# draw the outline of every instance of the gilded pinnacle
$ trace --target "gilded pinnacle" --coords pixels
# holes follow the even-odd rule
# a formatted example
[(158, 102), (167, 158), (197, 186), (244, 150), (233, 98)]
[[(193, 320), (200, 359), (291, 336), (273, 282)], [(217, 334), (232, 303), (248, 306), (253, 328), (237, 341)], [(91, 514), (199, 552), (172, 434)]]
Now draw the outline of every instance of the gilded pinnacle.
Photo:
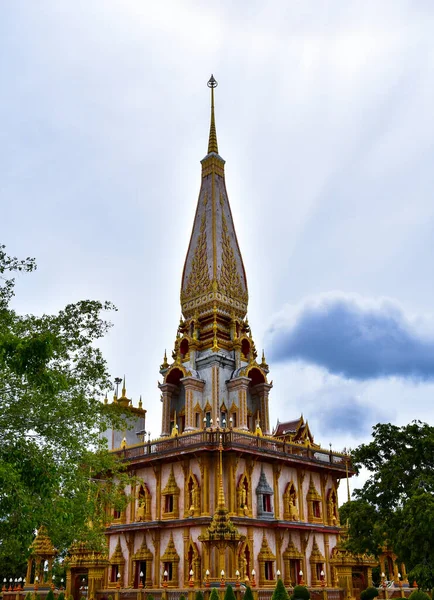
[(213, 153), (218, 154), (218, 147), (216, 129), (215, 123), (214, 104), (214, 88), (216, 88), (218, 84), (212, 75), (207, 84), (211, 91), (211, 118), (209, 139), (208, 150), (208, 154)]
[(223, 477), (222, 454), (223, 450), (222, 441), (222, 437), (220, 434), (219, 451), (219, 484), (218, 505), (219, 509), (226, 509), (225, 502), (223, 482)]

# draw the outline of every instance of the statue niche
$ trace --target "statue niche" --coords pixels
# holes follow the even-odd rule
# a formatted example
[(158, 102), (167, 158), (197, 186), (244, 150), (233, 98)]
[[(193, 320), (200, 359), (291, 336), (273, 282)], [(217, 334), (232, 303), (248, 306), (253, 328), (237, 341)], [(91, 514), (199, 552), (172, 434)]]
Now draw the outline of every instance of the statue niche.
[(328, 524), (333, 526), (339, 525), (339, 519), (337, 505), (337, 498), (336, 491), (333, 487), (329, 491), (327, 499), (327, 514)]
[(241, 476), (237, 486), (237, 511), (239, 516), (249, 516), (251, 513), (251, 505), (249, 500), (250, 484), (249, 479), (246, 474), (241, 475)]
[(201, 512), (201, 501), (200, 486), (197, 478), (194, 474), (190, 472), (186, 481), (185, 486), (185, 500), (184, 504), (185, 508), (184, 512), (184, 516), (200, 516)]
[(148, 521), (152, 520), (151, 513), (151, 495), (147, 486), (146, 483), (140, 485), (138, 496), (138, 506), (136, 516), (136, 521)]
[(283, 496), (284, 502), (284, 519), (291, 521), (299, 521), (299, 515), (297, 507), (297, 493), (293, 481), (290, 481), (287, 485)]

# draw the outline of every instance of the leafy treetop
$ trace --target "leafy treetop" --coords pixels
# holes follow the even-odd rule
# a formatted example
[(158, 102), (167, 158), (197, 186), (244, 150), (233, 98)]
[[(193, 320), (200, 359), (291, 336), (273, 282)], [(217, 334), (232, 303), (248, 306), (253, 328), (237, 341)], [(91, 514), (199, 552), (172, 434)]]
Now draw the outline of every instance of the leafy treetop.
[(370, 443), (362, 445), (352, 452), (353, 463), (357, 470), (365, 467), (369, 472), (369, 477), (363, 487), (355, 491), (355, 500), (340, 507), (341, 520), (349, 520), (349, 548), (355, 552), (368, 552), (377, 556), (387, 547), (391, 547), (398, 557), (398, 561), (405, 563), (410, 581), (415, 580), (422, 589), (431, 589), (434, 585), (434, 469), (434, 427), (419, 421), (414, 421), (408, 425), (400, 427), (390, 424), (377, 424), (373, 429), (373, 438)]
[[(75, 538), (86, 540), (96, 548), (104, 547), (102, 532), (106, 522), (103, 505), (121, 505), (126, 499), (119, 491), (127, 479), (115, 457), (108, 452), (100, 433), (104, 430), (120, 424), (122, 415), (100, 401), (104, 391), (110, 387), (110, 379), (105, 361), (96, 343), (108, 332), (110, 324), (104, 317), (107, 312), (115, 309), (111, 303), (87, 300), (68, 305), (56, 314), (44, 315), (18, 314), (12, 305), (15, 292), (15, 275), (33, 272), (37, 266), (33, 258), (22, 260), (8, 256), (4, 246), (0, 246), (0, 432), (0, 478), (2, 482), (0, 500), (0, 562), (4, 576), (25, 575), (24, 564), (36, 529), (45, 524), (52, 540), (62, 554)], [(114, 475), (119, 479), (121, 486), (111, 484)]]

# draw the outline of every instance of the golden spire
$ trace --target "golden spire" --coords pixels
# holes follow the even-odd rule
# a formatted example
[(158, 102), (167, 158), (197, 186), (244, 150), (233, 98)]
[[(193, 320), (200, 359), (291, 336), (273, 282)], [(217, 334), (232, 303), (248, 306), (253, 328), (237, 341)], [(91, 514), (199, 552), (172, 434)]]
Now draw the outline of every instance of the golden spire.
[(167, 360), (167, 355), (166, 350), (165, 348), (163, 362), (160, 366), (160, 370), (164, 370), (168, 368), (169, 366), (169, 364)]
[[(202, 170), (202, 178), (195, 219), (183, 271), (181, 289), (181, 306), (183, 318), (188, 322), (195, 316), (200, 320), (204, 314), (209, 314), (209, 305), (216, 303), (220, 314), (224, 314), (225, 327), (229, 315), (234, 311), (236, 319), (244, 319), (247, 312), (248, 294), (246, 276), (229, 204), (224, 177), (224, 166), (225, 162), (218, 152), (214, 107), (214, 89), (218, 84), (212, 75), (208, 83), (211, 92), (211, 121), (209, 135), (208, 154), (201, 160)], [(209, 341), (211, 346), (213, 342), (212, 336)]]
[(201, 534), (198, 539), (201, 541), (215, 541), (222, 549), (227, 547), (228, 542), (235, 545), (245, 540), (245, 536), (240, 534), (230, 519), (228, 510), (225, 505), (223, 482), (222, 453), (223, 449), (222, 442), (221, 434), (218, 448), (219, 454), (219, 481), (218, 504), (212, 520), (205, 534)]
[(123, 380), (122, 394), (122, 398), (126, 398), (126, 383), (125, 374)]
[(262, 352), (262, 360), (260, 364), (260, 365), (264, 370), (268, 370), (268, 368), (269, 368), (265, 358), (265, 353), (263, 349)]
[(216, 88), (218, 84), (212, 74), (207, 84), (211, 91), (211, 118), (209, 139), (208, 150), (208, 154), (213, 153), (218, 154), (218, 147), (216, 129), (215, 123), (214, 104), (214, 88)]
[(218, 504), (218, 508), (222, 509), (226, 509), (224, 492), (223, 479), (222, 455), (223, 450), (222, 441), (222, 437), (220, 434), (219, 449), (218, 447), (219, 453), (219, 483)]

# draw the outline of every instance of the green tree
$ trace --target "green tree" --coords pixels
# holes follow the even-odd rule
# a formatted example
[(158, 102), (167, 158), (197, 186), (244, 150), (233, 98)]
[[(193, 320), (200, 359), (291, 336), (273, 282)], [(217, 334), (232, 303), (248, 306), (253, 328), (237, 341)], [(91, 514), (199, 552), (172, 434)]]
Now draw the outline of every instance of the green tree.
[(198, 590), (196, 593), (195, 598), (195, 600), (204, 600), (204, 597), (202, 591)]
[(217, 591), (216, 588), (212, 588), (210, 596), (210, 600), (219, 600), (219, 596)]
[(410, 594), (409, 599), (414, 600), (431, 600), (430, 596), (426, 593), (420, 590), (415, 590)]
[(32, 258), (22, 260), (8, 256), (4, 246), (0, 246), (0, 494), (0, 562), (4, 576), (25, 574), (25, 560), (35, 531), (42, 523), (46, 526), (55, 546), (62, 552), (78, 537), (98, 548), (103, 542), (102, 531), (106, 521), (103, 507), (126, 502), (118, 487), (111, 483), (113, 475), (125, 482), (120, 462), (108, 452), (99, 433), (113, 425), (119, 425), (122, 415), (99, 400), (110, 384), (106, 363), (96, 344), (110, 326), (103, 315), (114, 308), (110, 303), (87, 300), (68, 305), (56, 315), (19, 315), (13, 308), (16, 273), (31, 273), (37, 266)]
[(250, 586), (246, 586), (246, 589), (244, 595), (244, 600), (253, 600), (253, 594), (252, 590)]
[(225, 592), (224, 599), (225, 600), (235, 600), (235, 595), (233, 589), (231, 585), (227, 585)]
[(279, 577), (276, 584), (271, 600), (289, 600), (289, 596), (281, 578)]
[(377, 588), (373, 587), (369, 587), (367, 588), (361, 592), (360, 596), (360, 600), (372, 600), (376, 597), (379, 596), (379, 592)]
[(419, 421), (415, 421), (401, 428), (390, 424), (377, 424), (373, 429), (373, 439), (370, 443), (359, 446), (352, 454), (353, 464), (358, 472), (363, 466), (368, 470), (369, 476), (363, 487), (355, 491), (355, 500), (343, 505), (340, 512), (342, 521), (348, 520), (350, 537), (348, 542), (350, 549), (356, 552), (369, 552), (377, 556), (385, 545), (391, 546), (401, 562), (405, 562), (410, 580), (416, 580), (418, 586), (424, 589), (431, 589), (434, 584), (434, 427)]
[(291, 600), (309, 600), (310, 598), (310, 593), (307, 587), (300, 585), (298, 585), (294, 587), (293, 593), (291, 596)]

